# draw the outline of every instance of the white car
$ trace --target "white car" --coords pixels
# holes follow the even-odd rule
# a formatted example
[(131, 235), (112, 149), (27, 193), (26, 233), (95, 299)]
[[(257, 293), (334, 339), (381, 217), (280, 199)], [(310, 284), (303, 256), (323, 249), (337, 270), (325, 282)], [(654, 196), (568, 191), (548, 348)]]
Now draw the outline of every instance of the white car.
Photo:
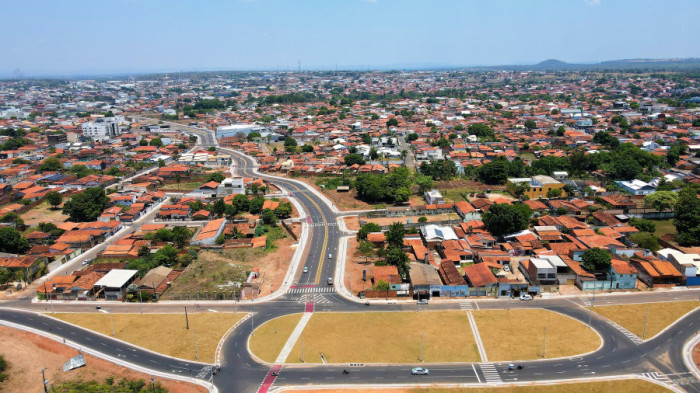
[(411, 369), (411, 374), (414, 375), (427, 375), (429, 374), (429, 370), (425, 368), (420, 367), (416, 367)]
[(518, 298), (522, 301), (528, 301), (533, 299), (531, 295), (527, 294), (523, 294)]
[(308, 273), (308, 267), (305, 266), (303, 269), (303, 273)]

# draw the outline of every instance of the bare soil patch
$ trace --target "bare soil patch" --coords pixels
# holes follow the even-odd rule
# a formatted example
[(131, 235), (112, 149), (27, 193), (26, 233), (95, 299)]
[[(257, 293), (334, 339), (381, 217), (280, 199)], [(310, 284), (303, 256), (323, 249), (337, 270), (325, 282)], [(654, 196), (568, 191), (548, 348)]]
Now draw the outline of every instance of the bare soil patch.
[(462, 222), (460, 216), (456, 213), (445, 213), (445, 214), (418, 216), (387, 217), (373, 218), (364, 218), (364, 221), (369, 222), (375, 223), (381, 226), (390, 225), (396, 222), (407, 223), (409, 219), (413, 223), (419, 222), (419, 217), (425, 217), (428, 223), (433, 222), (453, 220), (456, 223)]
[[(109, 377), (114, 377), (118, 379), (126, 378), (136, 380), (140, 379), (149, 380), (150, 375), (138, 372), (89, 355), (84, 355), (87, 366), (64, 373), (61, 368), (65, 362), (72, 357), (78, 355), (78, 351), (72, 348), (41, 336), (7, 327), (0, 327), (0, 353), (8, 363), (8, 379), (0, 385), (3, 393), (13, 393), (38, 392), (42, 391), (42, 384), (38, 371), (47, 367), (46, 376), (52, 384), (80, 379), (88, 381), (93, 380), (103, 382)], [(207, 392), (206, 388), (184, 382), (158, 378), (157, 380), (172, 393)]]
[(375, 205), (370, 204), (357, 198), (357, 193), (354, 189), (347, 192), (338, 192), (334, 190), (328, 190), (322, 189), (315, 184), (316, 179), (312, 177), (308, 178), (298, 177), (293, 179), (304, 182), (323, 194), (340, 210), (366, 210), (375, 208)]
[(67, 220), (69, 216), (62, 213), (61, 207), (54, 209), (46, 202), (44, 202), (24, 213), (20, 216), (24, 221), (26, 226), (35, 226), (43, 222), (58, 224)]
[[(371, 288), (370, 278), (372, 274), (372, 268), (374, 265), (372, 258), (366, 261), (365, 257), (358, 254), (358, 241), (355, 237), (348, 240), (344, 279), (345, 286), (355, 294), (366, 289)], [(367, 281), (362, 281), (362, 271), (367, 269)]]
[(344, 217), (345, 224), (348, 230), (357, 231), (360, 229), (359, 218), (358, 216), (351, 216), (347, 217)]

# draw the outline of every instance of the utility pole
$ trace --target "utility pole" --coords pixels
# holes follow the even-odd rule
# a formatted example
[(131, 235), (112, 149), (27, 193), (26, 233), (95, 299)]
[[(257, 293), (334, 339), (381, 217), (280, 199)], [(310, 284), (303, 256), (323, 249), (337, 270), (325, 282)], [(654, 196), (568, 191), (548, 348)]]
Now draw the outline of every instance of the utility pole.
[(301, 343), (302, 355), (302, 359), (301, 359), (303, 363), (305, 362), (304, 353), (304, 337), (302, 333), (301, 338)]
[(44, 390), (45, 393), (48, 393), (47, 386), (47, 381), (45, 377), (45, 370), (47, 370), (47, 368), (45, 368), (40, 371), (42, 376), (42, 383)]
[(186, 324), (186, 329), (189, 330), (189, 323), (187, 309), (185, 305), (184, 310), (185, 310)]
[(155, 390), (155, 381), (156, 377), (150, 377), (152, 387), (152, 391), (153, 393), (157, 392)]
[(141, 289), (139, 289), (139, 294), (140, 310), (142, 315), (143, 315), (143, 311), (142, 294)]
[(198, 351), (197, 342), (196, 333), (196, 329), (194, 329), (194, 335), (195, 353), (195, 360), (198, 360)]
[(422, 330), (421, 333), (421, 353), (420, 358), (421, 362), (424, 362), (424, 336)]
[(543, 358), (547, 357), (546, 356), (546, 331), (547, 329), (545, 325), (544, 330), (543, 347)]
[(113, 318), (112, 309), (110, 309), (109, 312), (111, 324), (112, 329), (113, 337), (116, 337), (115, 330), (114, 322)]
[(594, 304), (595, 296), (595, 286), (593, 292), (593, 298), (592, 296), (589, 312), (589, 316), (588, 327), (591, 328), (592, 316), (592, 312)]
[(645, 318), (644, 322), (643, 335), (642, 339), (645, 339), (646, 330), (647, 326), (648, 316), (649, 311), (649, 307), (647, 305), (646, 311)]

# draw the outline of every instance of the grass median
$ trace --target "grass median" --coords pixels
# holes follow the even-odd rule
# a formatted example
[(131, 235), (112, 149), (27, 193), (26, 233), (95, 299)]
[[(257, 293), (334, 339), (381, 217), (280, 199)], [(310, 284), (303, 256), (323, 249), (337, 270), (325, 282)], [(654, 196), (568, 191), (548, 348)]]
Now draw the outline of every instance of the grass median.
[[(664, 302), (640, 304), (601, 306), (597, 306), (593, 307), (593, 311), (617, 323), (639, 337), (645, 339), (651, 338), (678, 319), (689, 312), (700, 306), (700, 302), (696, 301), (686, 301), (682, 302)], [(645, 319), (647, 319), (645, 333)]]
[[(306, 363), (321, 363), (321, 353), (329, 363), (416, 363), (421, 361), (421, 340), (424, 362), (478, 362), (480, 359), (466, 313), (459, 311), (447, 311), (445, 312), (375, 312), (357, 313), (315, 313), (309, 321), (303, 333), (304, 359)], [(287, 360), (288, 363), (300, 363), (302, 359), (302, 338), (296, 342)]]
[(251, 352), (261, 359), (270, 363), (274, 363), (285, 344), (301, 318), (301, 314), (291, 314), (270, 320), (261, 325), (255, 330), (255, 334), (250, 339), (249, 344)]
[(599, 336), (592, 330), (582, 323), (574, 319), (558, 313), (542, 309), (513, 309), (509, 310), (490, 310), (472, 311), (489, 361), (499, 361), (522, 360), (565, 357), (589, 352), (597, 349), (601, 343)]
[[(244, 317), (246, 313), (189, 313), (189, 329), (186, 328), (186, 322), (184, 314), (112, 314), (116, 338), (153, 351), (166, 355), (188, 360), (195, 360), (196, 352), (198, 360), (204, 362), (211, 362), (218, 344), (226, 332), (237, 322)], [(57, 313), (49, 316), (95, 331), (112, 337), (112, 325), (110, 314), (104, 313)], [(195, 329), (196, 331), (197, 352), (195, 351)]]

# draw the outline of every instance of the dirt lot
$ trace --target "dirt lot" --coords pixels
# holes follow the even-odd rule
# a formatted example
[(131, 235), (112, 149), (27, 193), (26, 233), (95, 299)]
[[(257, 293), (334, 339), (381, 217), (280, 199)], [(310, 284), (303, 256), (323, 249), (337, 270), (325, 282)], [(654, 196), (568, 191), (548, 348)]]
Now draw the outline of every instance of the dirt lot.
[[(140, 379), (148, 380), (150, 375), (138, 372), (85, 354), (86, 366), (66, 373), (62, 371), (63, 364), (72, 357), (78, 355), (77, 350), (40, 336), (6, 327), (0, 327), (0, 353), (8, 363), (8, 373), (9, 377), (0, 387), (3, 393), (13, 393), (38, 392), (42, 391), (41, 379), (38, 373), (43, 367), (47, 368), (46, 377), (52, 384), (78, 379), (104, 382), (106, 378), (112, 376), (116, 379), (126, 378), (135, 380)], [(158, 378), (157, 380), (172, 393), (207, 392), (203, 387), (183, 382)]]
[(367, 222), (372, 222), (382, 226), (386, 225), (390, 225), (396, 222), (407, 223), (410, 218), (412, 223), (417, 223), (420, 217), (425, 217), (428, 221), (429, 224), (431, 222), (453, 220), (455, 224), (461, 222), (461, 219), (457, 213), (447, 213), (443, 214), (436, 215), (416, 216), (389, 217), (373, 218), (363, 218)]
[(375, 205), (370, 204), (357, 198), (356, 190), (352, 190), (349, 192), (338, 192), (334, 190), (323, 190), (315, 184), (316, 179), (312, 177), (308, 178), (302, 177), (293, 178), (303, 182), (311, 186), (315, 189), (321, 192), (340, 210), (366, 210), (375, 208)]
[(351, 216), (347, 217), (342, 218), (345, 220), (345, 224), (348, 230), (354, 231), (358, 231), (360, 229), (359, 218), (360, 217), (354, 216)]
[(35, 226), (42, 222), (50, 222), (56, 224), (67, 220), (68, 216), (63, 214), (60, 207), (54, 210), (48, 203), (44, 202), (24, 213), (21, 216), (27, 226)]
[[(275, 241), (276, 249), (272, 251), (261, 249), (242, 248), (224, 250), (220, 252), (210, 251), (201, 251), (198, 260), (189, 265), (180, 277), (174, 281), (164, 295), (166, 299), (173, 295), (177, 301), (181, 293), (185, 299), (189, 292), (193, 297), (198, 290), (201, 297), (205, 291), (211, 292), (230, 292), (234, 290), (234, 282), (240, 282), (245, 281), (248, 272), (256, 267), (260, 269), (261, 276), (252, 282), (260, 284), (260, 293), (255, 296), (264, 296), (274, 292), (281, 286), (296, 248), (296, 243), (289, 235)], [(296, 224), (294, 232), (298, 234), (299, 229)]]
[(410, 393), (521, 393), (602, 393), (615, 392), (624, 393), (641, 392), (656, 393), (669, 392), (671, 391), (659, 385), (649, 382), (641, 380), (623, 380), (621, 381), (612, 381), (577, 383), (551, 385), (507, 387), (473, 388), (422, 388), (382, 389), (347, 389), (317, 390), (283, 390), (284, 392), (297, 393)]
[[(371, 258), (366, 263), (365, 257), (357, 254), (358, 241), (355, 237), (348, 240), (347, 251), (348, 249), (345, 267), (345, 273), (344, 278), (346, 287), (356, 294), (360, 291), (371, 287), (371, 283), (369, 280), (374, 265)], [(362, 270), (367, 269), (367, 281), (362, 281)]]

